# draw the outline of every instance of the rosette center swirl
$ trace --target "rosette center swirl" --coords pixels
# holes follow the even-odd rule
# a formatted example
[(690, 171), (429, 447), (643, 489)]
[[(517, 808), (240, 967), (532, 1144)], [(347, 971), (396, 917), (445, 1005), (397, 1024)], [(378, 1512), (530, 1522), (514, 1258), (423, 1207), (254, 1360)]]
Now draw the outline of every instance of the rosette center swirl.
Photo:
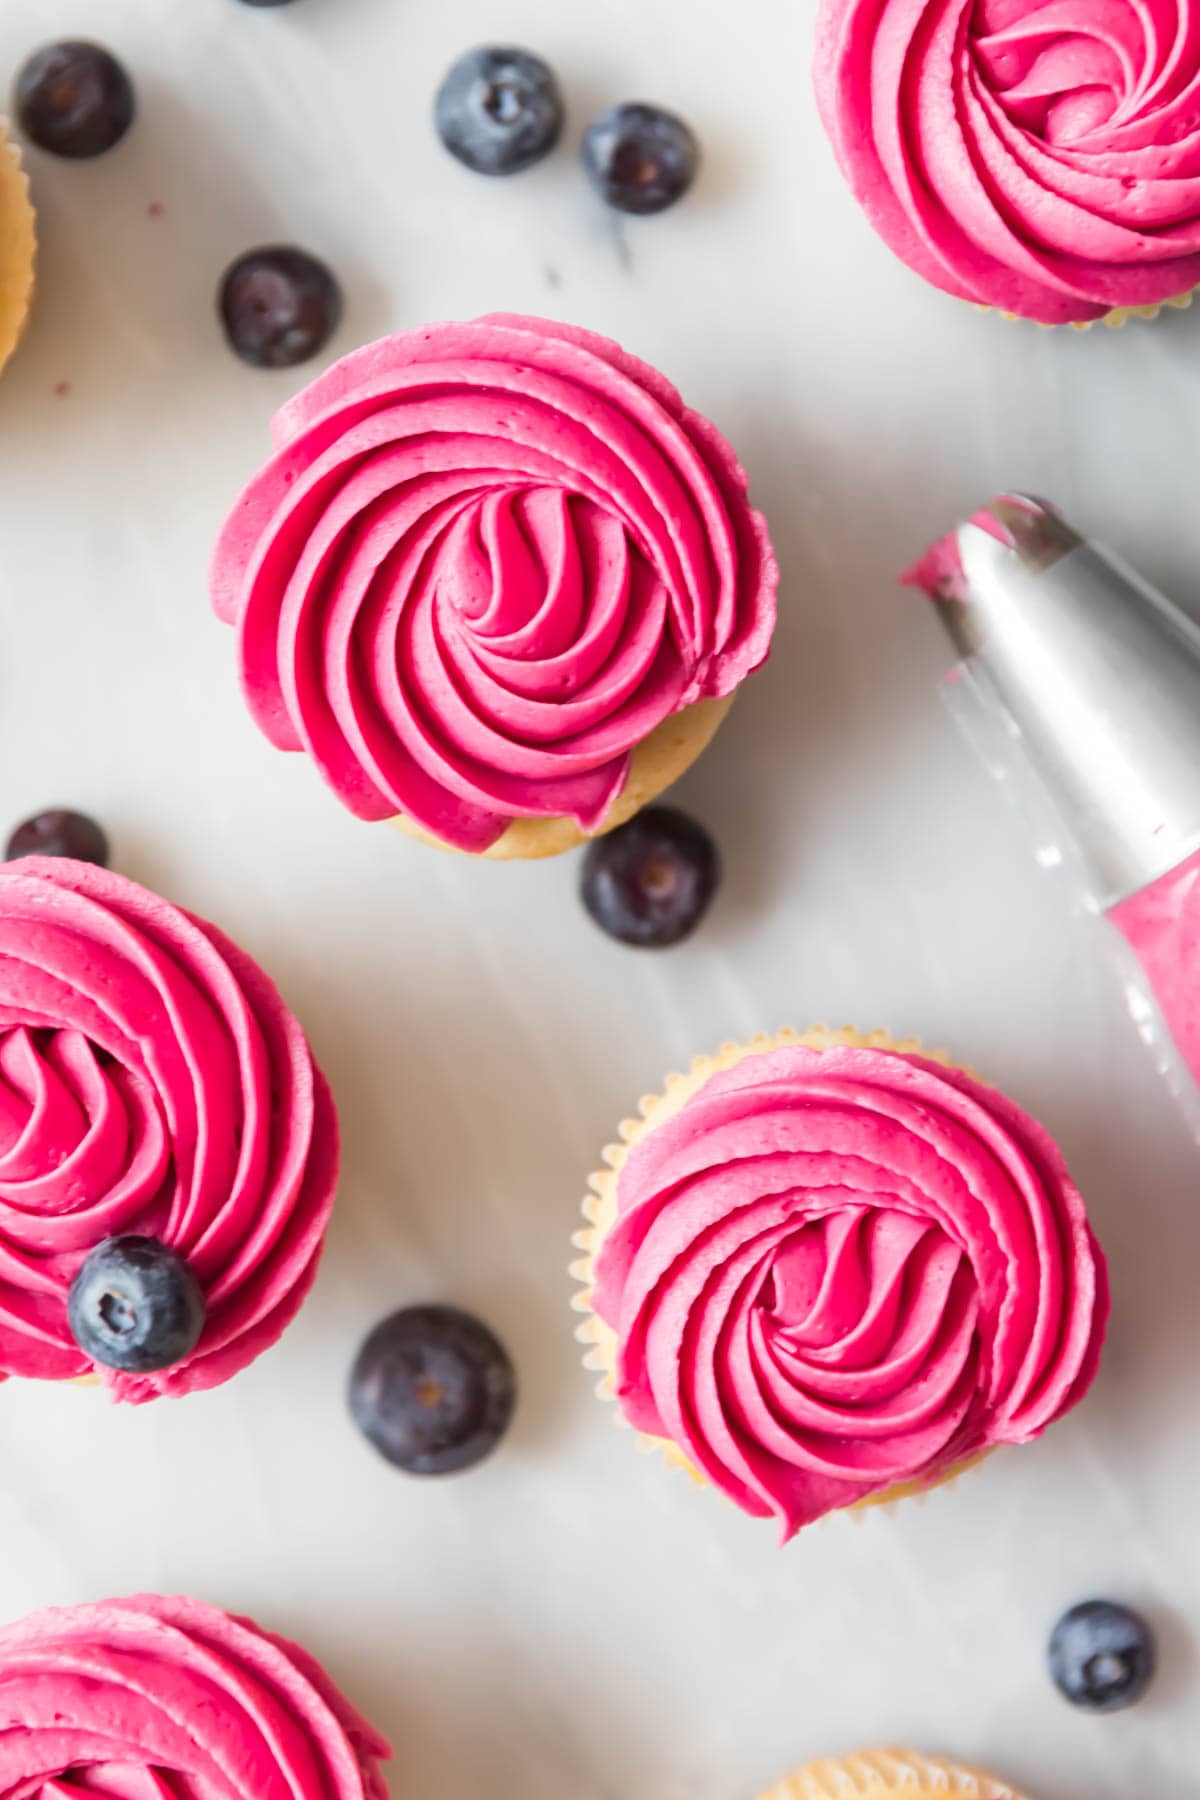
[(498, 318), (388, 338), (344, 359), (276, 419), (277, 455), (245, 492), (226, 525), (213, 566), (214, 606), (239, 632), (243, 686), (257, 723), (278, 748), (307, 751), (346, 806), (368, 820), (404, 815), (460, 850), (483, 851), (517, 818), (572, 818), (584, 832), (598, 829), (627, 782), (633, 750), (674, 714), (699, 701), (727, 696), (767, 655), (777, 573), (762, 519), (749, 508), (744, 478), (727, 444), (657, 374), (596, 335), (540, 321)]
[(206, 1324), (199, 1342), (186, 1361), (148, 1376), (97, 1370), (118, 1398), (134, 1401), (211, 1386), (240, 1369), (284, 1330), (313, 1280), (337, 1173), (338, 1145), (334, 1106), (299, 1026), (261, 969), (216, 930), (117, 875), (64, 859), (27, 858), (0, 869), (0, 1375), (71, 1379), (94, 1369), (71, 1335), (66, 1299), (88, 1253), (109, 1237), (130, 1234), (157, 1239), (185, 1261), (205, 1294)]
[(1200, 284), (1200, 16), (1191, 0), (821, 0), (816, 79), (822, 113), (845, 172), (872, 222), (896, 253), (934, 284), (962, 298), (1047, 323), (1085, 323), (1115, 312), (1183, 300)]
[(787, 1535), (828, 1511), (902, 1483), (927, 1482), (991, 1446), (1033, 1438), (1085, 1392), (1095, 1372), (1107, 1309), (1106, 1274), (1077, 1193), (1050, 1138), (1009, 1101), (955, 1070), (913, 1054), (860, 1048), (795, 1047), (752, 1053), (706, 1081), (684, 1106), (636, 1140), (616, 1178), (617, 1216), (596, 1254), (593, 1309), (615, 1334), (615, 1393), (630, 1422), (648, 1436), (670, 1441), (697, 1470), (752, 1514), (778, 1516)]

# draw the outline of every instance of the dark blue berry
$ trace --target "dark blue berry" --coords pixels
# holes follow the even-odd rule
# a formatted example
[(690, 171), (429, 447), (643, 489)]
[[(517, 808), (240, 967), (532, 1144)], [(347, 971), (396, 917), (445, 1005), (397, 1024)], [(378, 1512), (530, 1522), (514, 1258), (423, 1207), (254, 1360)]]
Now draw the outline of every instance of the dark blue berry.
[(484, 46), (468, 52), (452, 66), (438, 93), (435, 108), (435, 123), (444, 146), (461, 162), (477, 173), (495, 176), (511, 175), (532, 166), (556, 147), (564, 124), (564, 109), (556, 78), (545, 62), (524, 50), (510, 47)]
[(23, 132), (40, 148), (66, 158), (83, 159), (98, 156), (113, 148), (126, 134), (137, 111), (134, 90), (127, 72), (110, 52), (88, 41), (70, 40), (46, 46), (28, 59), (17, 76), (14, 107)]
[(69, 1292), (68, 1314), (71, 1331), (81, 1350), (95, 1362), (122, 1372), (144, 1374), (174, 1366), (190, 1354), (200, 1338), (206, 1315), (202, 1291), (186, 1263), (173, 1251), (155, 1239), (136, 1235), (107, 1239), (87, 1256)]
[(1048, 1655), (1051, 1675), (1066, 1699), (1082, 1709), (1099, 1713), (1121, 1710), (1139, 1700), (1153, 1677), (1157, 1652), (1153, 1633), (1145, 1620), (1129, 1608), (1108, 1601), (1090, 1601), (1071, 1608), (1058, 1622), (1051, 1636)]
[(680, 942), (694, 931), (710, 906), (720, 880), (720, 858), (712, 838), (698, 823), (673, 808), (657, 806), (644, 809), (632, 821), (595, 840), (588, 848), (583, 864), (581, 894), (586, 910), (603, 931), (633, 947), (664, 948)]
[(633, 102), (609, 109), (588, 128), (583, 141), (582, 160), (592, 183), (610, 206), (631, 214), (654, 214), (671, 206), (687, 193), (698, 172), (700, 157), (699, 143), (690, 128), (677, 116), (653, 106)]
[(396, 1312), (381, 1322), (365, 1340), (351, 1372), (349, 1395), (351, 1413), (362, 1432), (388, 1461), (412, 1474), (435, 1475), (464, 1470), (488, 1456), (508, 1429), (516, 1399), (515, 1373), (506, 1351), (489, 1329), (474, 1317), (446, 1305), (422, 1305)]
[(312, 255), (292, 246), (271, 246), (254, 249), (236, 260), (224, 274), (219, 295), (219, 311), (230, 346), (241, 359), (256, 368), (277, 369), (293, 367), (317, 355), (324, 348), (342, 319), (342, 297), (338, 283), (326, 266)]
[(107, 867), (109, 851), (106, 835), (99, 825), (84, 814), (67, 809), (50, 809), (31, 817), (18, 826), (9, 837), (5, 852), (7, 861), (35, 855), (68, 858)]
[(242, 0), (242, 3), (250, 6), (262, 8), (279, 6), (291, 3), (291, 0)]

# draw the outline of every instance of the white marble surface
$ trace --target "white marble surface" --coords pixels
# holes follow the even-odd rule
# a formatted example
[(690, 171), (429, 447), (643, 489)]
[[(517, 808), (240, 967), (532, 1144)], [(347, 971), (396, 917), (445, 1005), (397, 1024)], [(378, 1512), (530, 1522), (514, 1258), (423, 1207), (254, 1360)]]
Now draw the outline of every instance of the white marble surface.
[[(112, 42), (136, 73), (144, 114), (125, 147), (92, 167), (35, 161), (45, 244), (40, 301), (29, 342), (0, 383), (0, 823), (65, 799), (108, 822), (121, 868), (217, 919), (268, 964), (308, 1026), (338, 1090), (349, 1147), (341, 1203), (317, 1294), (284, 1344), (220, 1393), (119, 1413), (91, 1393), (12, 1385), (0, 1400), (0, 1615), (142, 1587), (191, 1590), (303, 1637), (396, 1741), (395, 1800), (746, 1800), (797, 1760), (870, 1740), (904, 1739), (992, 1763), (1041, 1800), (1181, 1799), (1198, 1791), (1200, 1220), (1197, 1161), (1088, 941), (934, 701), (944, 648), (894, 573), (928, 536), (1002, 485), (1045, 490), (1188, 603), (1199, 596), (1200, 312), (1113, 334), (1049, 334), (982, 316), (924, 289), (877, 245), (841, 187), (816, 122), (806, 74), (811, 0), (313, 0), (258, 13), (225, 0), (2, 0), (0, 84), (40, 40), (82, 30)], [(205, 557), (223, 508), (265, 451), (267, 413), (297, 382), (244, 370), (218, 340), (211, 296), (225, 261), (253, 242), (285, 237), (313, 246), (342, 272), (350, 302), (340, 348), (395, 326), (502, 307), (551, 312), (609, 331), (664, 368), (736, 441), (777, 535), (785, 577), (776, 657), (679, 796), (720, 835), (730, 874), (713, 920), (690, 947), (643, 960), (602, 940), (576, 905), (574, 863), (501, 869), (444, 858), (342, 814), (303, 763), (271, 752), (240, 709), (229, 637), (206, 612)], [(780, 1554), (770, 1532), (634, 1454), (577, 1368), (564, 1264), (582, 1182), (618, 1117), (670, 1067), (729, 1035), (823, 1018), (922, 1034), (1004, 1083), (1063, 1139), (1112, 1258), (1117, 1310), (1105, 1370), (1090, 1402), (1039, 1446), (1004, 1456), (955, 1491), (867, 1523), (833, 1522)], [(474, 180), (441, 153), (427, 122), (432, 90), (454, 53), (497, 34), (538, 47), (563, 72), (575, 126), (613, 99), (660, 98), (691, 118), (710, 151), (703, 185), (673, 216), (617, 227), (590, 198), (570, 153), (507, 185)], [(394, 1303), (445, 1295), (493, 1319), (519, 1360), (525, 1399), (509, 1447), (483, 1470), (442, 1487), (393, 1476), (356, 1437), (342, 1410), (343, 1377), (358, 1337)], [(1042, 1639), (1061, 1606), (1098, 1591), (1144, 1604), (1162, 1631), (1163, 1677), (1141, 1709), (1105, 1722), (1073, 1715), (1042, 1673)]]

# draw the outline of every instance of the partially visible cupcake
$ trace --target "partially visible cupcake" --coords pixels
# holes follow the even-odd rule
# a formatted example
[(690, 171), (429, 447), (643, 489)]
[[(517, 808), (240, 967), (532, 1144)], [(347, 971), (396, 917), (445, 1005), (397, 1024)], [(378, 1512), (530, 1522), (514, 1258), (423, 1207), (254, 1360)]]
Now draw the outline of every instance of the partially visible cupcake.
[(263, 970), (216, 929), (117, 874), (69, 858), (32, 856), (0, 866), (0, 1375), (66, 1381), (98, 1376), (116, 1399), (135, 1403), (215, 1387), (242, 1369), (280, 1337), (313, 1283), (334, 1196), (339, 1157), (336, 1109), (300, 1026)]
[(923, 1796), (959, 1796), (973, 1800), (1021, 1800), (1015, 1790), (985, 1772), (940, 1758), (931, 1758), (909, 1750), (880, 1750), (810, 1763), (764, 1795), (759, 1800), (919, 1800)]
[(749, 505), (745, 477), (728, 443), (655, 371), (593, 332), (539, 319), (499, 316), (393, 335), (344, 358), (280, 411), (273, 425), (277, 452), (240, 498), (223, 529), (212, 567), (212, 596), (217, 615), (237, 629), (242, 686), (254, 720), (278, 749), (307, 751), (342, 804), (363, 820), (386, 820), (449, 849), (501, 858), (551, 856), (624, 821), (682, 774), (713, 736), (742, 681), (766, 659), (774, 626), (777, 568), (764, 521)]
[(815, 69), (817, 102), (843, 172), (874, 228), (903, 261), (937, 287), (962, 299), (1045, 324), (1121, 323), (1131, 312), (1152, 314), (1165, 304), (1185, 304), (1200, 282), (1200, 39), (1170, 7), (1171, 26), (1150, 28), (1142, 8), (1126, 0), (1103, 6), (1092, 0), (933, 0), (917, 7), (906, 0), (820, 0)]
[(5, 365), (21, 338), (31, 306), (34, 287), (36, 247), (36, 221), (27, 180), (18, 149), (8, 136), (4, 122), (0, 119), (0, 370)]
[(94, 1604), (44, 1610), (0, 1629), (3, 1721), (0, 1790), (6, 1795), (85, 1794), (120, 1800), (246, 1800), (388, 1800), (381, 1762), (392, 1755), (388, 1743), (363, 1719), (311, 1655), (292, 1642), (198, 1600), (146, 1594)]
[(643, 1437), (752, 1516), (776, 1519), (785, 1540), (829, 1511), (934, 1488), (996, 1447), (1030, 1441), (1085, 1396), (1096, 1372), (1108, 1311), (1107, 1269), (1061, 1155), (1045, 1131), (1000, 1093), (910, 1041), (821, 1030), (728, 1046), (644, 1102), (593, 1180), (577, 1273), (590, 1366), (604, 1371), (601, 1391)]

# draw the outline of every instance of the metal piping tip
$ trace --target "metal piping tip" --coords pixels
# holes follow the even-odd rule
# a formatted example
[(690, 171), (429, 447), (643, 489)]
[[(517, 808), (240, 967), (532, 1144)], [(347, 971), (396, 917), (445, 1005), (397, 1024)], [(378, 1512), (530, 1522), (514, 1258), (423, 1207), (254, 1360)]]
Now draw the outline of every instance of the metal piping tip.
[(932, 547), (903, 580), (927, 592), (961, 659), (1005, 709), (1091, 870), (1098, 898), (1107, 907), (1155, 879), (1200, 845), (1200, 629), (1112, 554), (1075, 531), (1049, 502), (1016, 493), (996, 498)]

